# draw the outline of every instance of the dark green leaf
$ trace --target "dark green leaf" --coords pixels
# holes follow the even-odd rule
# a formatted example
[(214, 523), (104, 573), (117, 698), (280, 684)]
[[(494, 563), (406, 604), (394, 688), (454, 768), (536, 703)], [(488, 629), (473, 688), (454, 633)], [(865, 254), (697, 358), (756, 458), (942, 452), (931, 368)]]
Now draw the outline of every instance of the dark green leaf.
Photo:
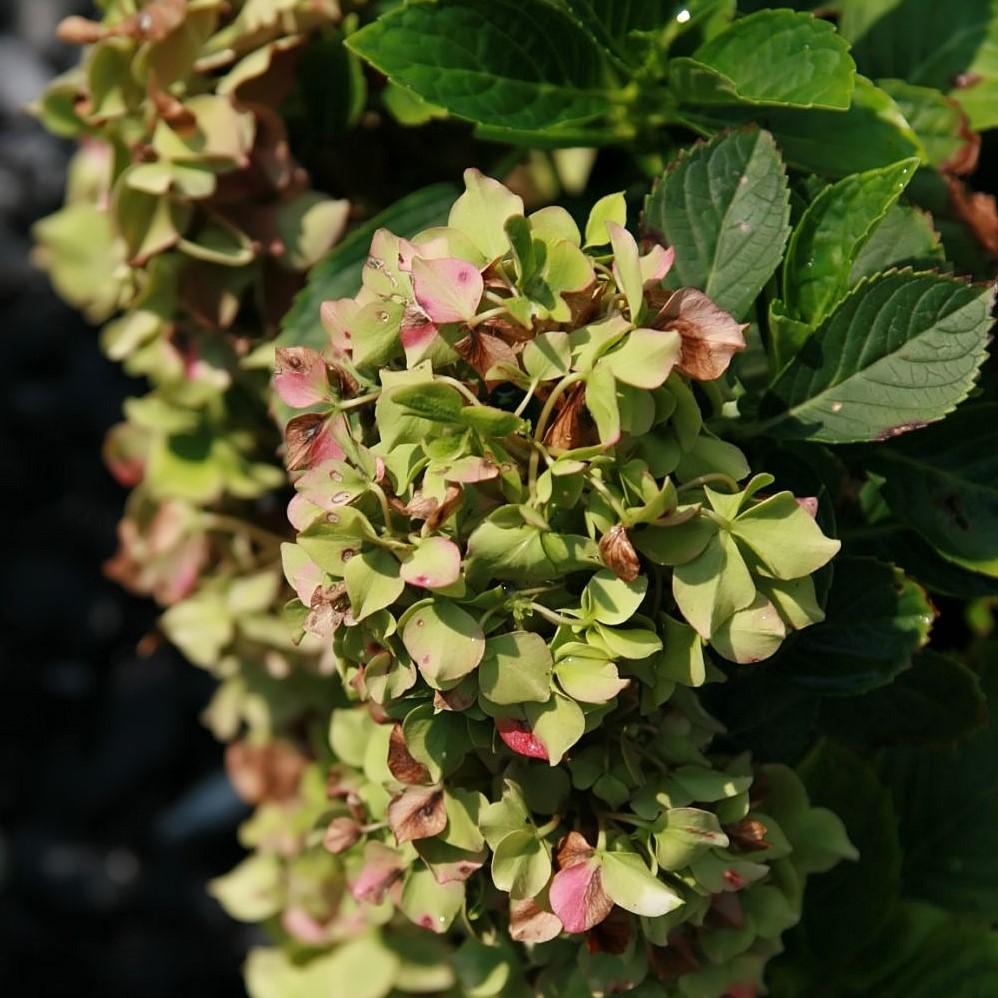
[(541, 131), (569, 142), (578, 141), (585, 128), (605, 124), (616, 98), (609, 84), (600, 50), (578, 24), (552, 5), (534, 0), (440, 0), (436, 3), (407, 4), (394, 9), (350, 37), (348, 46), (397, 83), (454, 114), (489, 126), (518, 131)]
[(977, 674), (959, 662), (928, 649), (915, 655), (912, 667), (899, 675), (893, 683), (859, 697), (823, 701), (820, 721), (824, 728), (841, 740), (859, 747), (875, 747), (899, 743), (943, 743), (955, 741), (971, 732), (986, 720), (986, 706)]
[[(998, 757), (998, 727), (993, 722), (955, 748), (943, 750), (903, 747), (885, 750), (878, 760), (878, 772), (894, 797), (905, 854), (903, 873), (903, 891), (907, 897), (930, 901), (955, 911), (977, 914), (993, 922), (998, 916), (998, 769), (993, 761)], [(991, 661), (982, 675), (982, 684), (992, 709), (998, 700), (998, 663)]]
[(834, 563), (834, 577), (827, 604), (825, 621), (803, 631), (792, 645), (788, 644), (778, 660), (781, 673), (789, 680), (803, 687), (827, 695), (854, 695), (884, 685), (911, 663), (913, 653), (926, 641), (934, 612), (923, 591), (895, 568), (871, 558), (839, 557)]
[(701, 46), (692, 57), (675, 59), (670, 63), (670, 84), (682, 104), (726, 104), (742, 102), (808, 108), (812, 107), (844, 110), (849, 107), (855, 80), (855, 65), (848, 53), (848, 46), (832, 25), (807, 14), (782, 9), (759, 12), (735, 21), (724, 31)]
[(794, 933), (794, 941), (805, 953), (818, 981), (827, 971), (836, 971), (845, 964), (882, 928), (891, 916), (899, 891), (902, 855), (891, 798), (871, 767), (850, 751), (824, 740), (809, 755), (798, 768), (812, 804), (829, 808), (843, 820), (850, 839), (860, 853), (859, 861), (842, 863), (830, 871), (809, 879), (805, 912), (802, 923)]
[(814, 326), (824, 318), (849, 288), (851, 269), (859, 251), (900, 195), (917, 168), (918, 159), (910, 159), (891, 166), (850, 176), (826, 188), (811, 202), (790, 238), (783, 270), (783, 297), (790, 315)]
[(825, 320), (763, 398), (760, 411), (769, 432), (782, 439), (805, 439), (839, 443), (889, 438), (942, 418), (968, 395), (984, 358), (991, 321), (992, 289), (977, 287), (939, 274), (902, 271), (880, 275), (857, 286)]
[(942, 266), (944, 258), (939, 235), (933, 227), (932, 217), (926, 212), (911, 206), (894, 205), (870, 236), (855, 259), (849, 278), (850, 286), (862, 279), (887, 270), (893, 267), (914, 266), (923, 269)]
[(881, 492), (894, 513), (925, 537), (945, 558), (968, 569), (998, 578), (998, 449), (995, 445), (998, 402), (963, 407), (942, 423), (916, 435), (863, 451), (871, 469), (886, 477)]
[[(861, 70), (870, 76), (896, 78), (950, 92), (969, 112), (973, 128), (984, 129), (998, 124), (998, 5), (992, 0), (960, 0), (956, 3), (940, 3), (936, 0), (843, 0), (840, 28), (845, 37), (853, 43), (853, 52)], [(974, 81), (962, 88), (956, 87), (956, 81), (962, 74)]]
[(660, 235), (677, 253), (671, 276), (679, 283), (703, 289), (716, 304), (739, 318), (743, 317), (778, 265), (789, 230), (789, 193), (785, 171), (771, 135), (755, 128), (746, 128), (697, 146), (678, 159), (645, 202), (644, 226)]

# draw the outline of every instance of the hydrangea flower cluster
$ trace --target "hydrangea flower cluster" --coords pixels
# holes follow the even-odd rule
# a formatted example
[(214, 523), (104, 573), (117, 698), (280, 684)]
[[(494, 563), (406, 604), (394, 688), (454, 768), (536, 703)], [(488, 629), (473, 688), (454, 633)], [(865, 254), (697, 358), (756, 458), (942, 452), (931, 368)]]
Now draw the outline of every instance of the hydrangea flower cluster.
[[(288, 510), (298, 542), (282, 546), (285, 574), (297, 595), (285, 612), (300, 636), (326, 643), (340, 682), (329, 731), (330, 757), (303, 769), (294, 811), (297, 842), (272, 838), (289, 823), (286, 804), (265, 804), (245, 831), (257, 854), (215, 888), (234, 913), (254, 919), (280, 913), (288, 948), (253, 955), (250, 984), (257, 998), (322, 990), (348, 974), (363, 997), (458, 987), (463, 995), (591, 995), (648, 986), (655, 995), (754, 995), (781, 933), (798, 919), (805, 875), (855, 854), (834, 814), (811, 806), (793, 771), (711, 749), (722, 728), (701, 706), (694, 689), (725, 676), (713, 658), (744, 666), (768, 658), (789, 633), (822, 619), (811, 576), (839, 549), (813, 520), (814, 502), (775, 489), (772, 475), (753, 475), (740, 449), (710, 432), (701, 407), (723, 402), (723, 372), (744, 343), (742, 326), (695, 288), (668, 288), (671, 252), (658, 244), (642, 250), (627, 229), (623, 194), (596, 203), (583, 234), (566, 211), (553, 206), (526, 216), (520, 198), (472, 169), (446, 225), (404, 240), (382, 229), (375, 235), (359, 295), (322, 306), (329, 347), (279, 349), (274, 384), (285, 405), (305, 410), (286, 425), (286, 462), (297, 490)], [(429, 935), (457, 948), (450, 959)]]
[[(126, 421), (111, 429), (105, 449), (106, 462), (120, 483), (134, 489), (119, 531), (120, 551), (107, 565), (110, 574), (134, 591), (152, 595), (166, 607), (194, 598), (164, 620), (164, 628), (192, 659), (226, 676), (245, 667), (247, 633), (253, 632), (251, 663), (266, 654), (287, 661), (300, 657), (279, 627), (281, 575), (275, 559), (279, 538), (266, 531), (267, 510), (248, 505), (286, 483), (276, 457), (265, 404), (272, 338), (308, 268), (336, 241), (347, 223), (349, 204), (311, 190), (308, 176), (292, 156), (279, 106), (293, 86), (295, 64), (313, 38), (341, 18), (336, 0), (105, 0), (100, 22), (72, 16), (59, 25), (61, 39), (88, 46), (79, 66), (53, 82), (35, 110), (49, 129), (81, 143), (70, 167), (66, 205), (36, 226), (37, 256), (62, 296), (96, 322), (106, 322), (101, 341), (108, 356), (153, 385), (149, 394), (126, 402)], [(229, 731), (233, 722), (218, 720), (216, 731)]]

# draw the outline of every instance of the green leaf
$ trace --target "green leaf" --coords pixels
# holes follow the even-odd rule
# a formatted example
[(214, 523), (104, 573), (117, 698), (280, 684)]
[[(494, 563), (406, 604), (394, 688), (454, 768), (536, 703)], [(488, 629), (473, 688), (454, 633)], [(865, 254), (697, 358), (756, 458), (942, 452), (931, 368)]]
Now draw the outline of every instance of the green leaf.
[(859, 697), (823, 701), (821, 713), (821, 726), (842, 741), (861, 747), (876, 747), (895, 744), (925, 743), (941, 745), (959, 740), (986, 722), (986, 704), (977, 675), (963, 663), (930, 650), (923, 650), (915, 656), (912, 667), (899, 675), (892, 683)]
[(664, 827), (654, 835), (656, 857), (661, 867), (671, 871), (681, 869), (708, 850), (714, 848), (728, 848), (728, 837), (723, 831), (716, 815), (708, 811), (688, 807), (668, 809), (664, 815)]
[[(852, 43), (855, 57), (862, 71), (870, 76), (896, 78), (946, 91), (966, 107), (974, 129), (985, 129), (998, 124), (998, 113), (995, 109), (998, 92), (998, 8), (993, 0), (964, 0), (951, 6), (938, 4), (930, 0), (845, 0), (841, 5), (841, 32)], [(964, 74), (975, 82), (964, 88), (955, 87), (956, 79)]]
[(582, 595), (581, 602), (583, 613), (592, 619), (610, 625), (615, 625), (623, 623), (631, 618), (643, 601), (648, 585), (648, 578), (642, 575), (629, 582), (619, 579), (610, 570), (604, 569), (595, 574), (588, 583)]
[(985, 356), (994, 292), (940, 274), (901, 272), (886, 273), (859, 284), (829, 315), (765, 395), (760, 408), (768, 433), (783, 439), (804, 439), (837, 443), (885, 439), (942, 418), (968, 395)]
[(656, 877), (637, 853), (623, 852), (605, 852), (600, 854), (601, 864), (602, 886), (608, 896), (619, 906), (630, 912), (647, 917), (658, 917), (678, 908), (684, 903), (683, 897)]
[(320, 320), (320, 307), (323, 301), (355, 295), (360, 288), (362, 271), (374, 232), (380, 228), (387, 228), (399, 235), (409, 237), (428, 227), (443, 224), (458, 192), (452, 184), (438, 184), (417, 191), (403, 198), (363, 225), (355, 229), (312, 269), (305, 289), (299, 293), (283, 321), (281, 334), (275, 342), (277, 346), (309, 346), (321, 350), (329, 338)]
[(400, 910), (415, 924), (439, 934), (446, 933), (464, 903), (465, 887), (463, 881), (438, 884), (429, 868), (419, 865), (410, 870), (403, 888), (399, 906)]
[(449, 776), (461, 763), (471, 746), (468, 738), (465, 718), (459, 713), (447, 711), (435, 712), (432, 704), (426, 703), (412, 708), (406, 715), (402, 726), (406, 748), (416, 761), (425, 766), (433, 782), (440, 782), (445, 776)]
[(881, 167), (924, 153), (918, 138), (891, 97), (864, 77), (858, 75), (851, 105), (847, 111), (803, 110), (780, 108), (757, 110), (729, 108), (686, 110), (684, 116), (691, 126), (707, 133), (755, 121), (767, 127), (775, 136), (786, 163), (801, 170), (836, 178)]
[(789, 190), (785, 171), (771, 134), (752, 127), (716, 137), (679, 156), (645, 203), (644, 224), (675, 249), (676, 257), (669, 281), (702, 289), (714, 303), (737, 318), (743, 317), (779, 264), (789, 231)]
[(607, 703), (629, 684), (627, 679), (621, 679), (615, 665), (611, 662), (590, 657), (569, 655), (561, 659), (554, 668), (560, 685), (569, 696), (580, 702), (598, 704)]
[(282, 877), (280, 864), (276, 856), (265, 853), (256, 853), (248, 857), (228, 873), (211, 881), (208, 886), (209, 893), (218, 900), (232, 918), (245, 922), (258, 922), (269, 918), (281, 910), (284, 902)]
[(585, 404), (596, 425), (601, 443), (606, 446), (617, 443), (621, 433), (619, 408), (616, 393), (616, 381), (609, 367), (599, 363), (586, 377)]
[(425, 680), (435, 689), (450, 689), (477, 667), (485, 652), (485, 639), (481, 628), (474, 618), (455, 604), (447, 600), (437, 599), (414, 611), (408, 618), (402, 630), (402, 641)]
[(803, 631), (781, 656), (780, 667), (787, 679), (803, 687), (828, 695), (854, 695), (883, 685), (911, 664), (913, 653), (925, 643), (935, 613), (923, 590), (893, 567), (869, 558), (841, 557), (836, 560), (833, 584), (827, 601), (825, 621)]
[(995, 446), (995, 422), (998, 417), (998, 403), (967, 404), (942, 423), (911, 436), (863, 451), (871, 469), (884, 477), (881, 493), (895, 515), (921, 534), (944, 558), (969, 570), (998, 578), (998, 450)]
[(670, 85), (681, 103), (726, 104), (740, 101), (754, 104), (846, 110), (849, 106), (855, 80), (855, 65), (848, 51), (848, 45), (831, 24), (807, 14), (782, 9), (763, 11), (741, 18), (696, 50), (691, 58), (673, 59), (670, 65)]
[[(927, 900), (958, 912), (972, 913), (991, 921), (998, 917), (998, 771), (992, 763), (998, 752), (998, 727), (992, 722), (955, 748), (936, 750), (903, 746), (883, 751), (878, 761), (878, 773), (893, 795), (905, 852), (902, 880), (906, 897)], [(998, 669), (992, 660), (980, 676), (993, 718), (998, 696)]]
[(731, 524), (731, 532), (767, 574), (778, 579), (788, 580), (810, 575), (829, 562), (841, 547), (841, 543), (825, 536), (813, 517), (799, 504), (791, 493), (784, 490), (742, 511)]
[(569, 372), (571, 361), (571, 350), (568, 333), (557, 330), (537, 335), (527, 343), (521, 356), (524, 368), (532, 380), (544, 381), (562, 377)]
[(918, 166), (918, 159), (909, 159), (885, 168), (854, 175), (826, 188), (811, 202), (791, 236), (783, 269), (783, 295), (789, 314), (813, 326), (817, 325), (848, 290), (852, 267), (861, 248), (902, 192)]
[(558, 694), (554, 694), (546, 704), (527, 703), (525, 707), (526, 716), (532, 732), (543, 744), (546, 748), (550, 765), (555, 766), (560, 762), (566, 751), (580, 739), (585, 729), (585, 718), (582, 711), (575, 702)]
[[(829, 809), (842, 818), (850, 839), (859, 854), (859, 862), (845, 862), (809, 880), (803, 921), (793, 935), (794, 942), (802, 944), (813, 966), (820, 972), (839, 970), (889, 921), (900, 890), (901, 847), (891, 798), (871, 767), (857, 756), (831, 742), (823, 741), (811, 752), (798, 769), (812, 803)], [(775, 815), (796, 848), (809, 844), (778, 811)], [(806, 834), (806, 824), (799, 829)]]
[(967, 126), (966, 117), (958, 104), (935, 88), (912, 85), (902, 80), (890, 79), (879, 79), (878, 84), (896, 103), (915, 132), (926, 152), (928, 163), (935, 168), (944, 170), (951, 165), (960, 165), (961, 158), (973, 145), (974, 140)]
[(399, 577), (399, 563), (383, 549), (374, 548), (350, 558), (346, 563), (343, 575), (355, 620), (360, 621), (377, 611), (390, 606), (398, 599), (405, 587), (405, 582)]
[(525, 829), (511, 832), (500, 841), (494, 851), (491, 867), (493, 882), (498, 889), (507, 892), (514, 899), (534, 897), (545, 887), (551, 876), (552, 869), (550, 855), (546, 846), (537, 837), (534, 829)]
[(676, 567), (673, 576), (673, 594), (684, 617), (704, 639), (709, 639), (720, 623), (726, 620), (735, 612), (749, 606), (755, 598), (756, 592), (751, 576), (734, 540), (727, 531), (722, 531), (710, 539), (703, 551), (694, 559)]
[(613, 93), (608, 89), (600, 51), (586, 33), (556, 7), (535, 0), (513, 3), (508, 0), (441, 0), (434, 4), (417, 3), (398, 6), (347, 39), (350, 48), (396, 82), (455, 115), (498, 128), (520, 132), (538, 131), (575, 142), (586, 124), (597, 127), (613, 106)]
[(917, 269), (940, 266), (944, 258), (939, 235), (934, 229), (932, 216), (918, 208), (908, 206), (894, 205), (869, 237), (855, 259), (849, 278), (850, 286), (863, 278), (885, 271), (893, 267), (913, 266)]
[(409, 385), (396, 388), (391, 392), (391, 399), (401, 410), (403, 414), (429, 420), (433, 422), (450, 423), (457, 422), (464, 405), (462, 396), (455, 388), (441, 382), (428, 382), (423, 384)]
[(478, 675), (480, 691), (493, 703), (507, 705), (533, 701), (546, 702), (551, 695), (552, 656), (547, 644), (540, 635), (524, 631), (515, 631), (489, 638), (486, 642), (485, 655), (480, 666)]
[(585, 245), (589, 247), (606, 245), (612, 240), (606, 224), (610, 222), (622, 227), (626, 225), (627, 207), (624, 192), (616, 192), (604, 196), (597, 201), (591, 210), (587, 221), (585, 235)]
[(737, 611), (718, 625), (711, 637), (711, 647), (727, 660), (741, 664), (755, 664), (772, 656), (779, 648), (786, 635), (786, 626), (773, 604), (761, 594), (748, 606)]
[(558, 534), (523, 522), (518, 510), (506, 508), (499, 511), (475, 529), (468, 540), (466, 565), (468, 573), (483, 583), (491, 579), (520, 582), (526, 580), (547, 581), (581, 569), (601, 566), (596, 543), (581, 535)]

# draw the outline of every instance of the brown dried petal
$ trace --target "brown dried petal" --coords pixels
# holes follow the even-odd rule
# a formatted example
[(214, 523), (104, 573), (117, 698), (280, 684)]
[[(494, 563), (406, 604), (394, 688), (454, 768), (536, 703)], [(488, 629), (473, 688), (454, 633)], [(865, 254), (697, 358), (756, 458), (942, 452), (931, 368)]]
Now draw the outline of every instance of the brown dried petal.
[(993, 257), (998, 257), (998, 203), (993, 195), (972, 191), (967, 185), (952, 176), (948, 181), (949, 186), (950, 204), (958, 218), (962, 220), (982, 246)]
[(604, 563), (617, 577), (626, 582), (630, 582), (637, 578), (640, 571), (640, 561), (624, 527), (618, 524), (604, 535), (599, 544), (599, 552)]
[(488, 371), (497, 364), (502, 363), (517, 366), (515, 351), (502, 339), (479, 330), (474, 330), (455, 344), (455, 351), (486, 381)]
[(463, 501), (463, 491), (460, 485), (454, 484), (448, 484), (443, 501), (437, 507), (426, 519), (426, 525), (429, 532), (436, 532), (440, 527), (461, 505)]
[(401, 783), (410, 785), (429, 784), (431, 780), (429, 772), (425, 766), (414, 758), (409, 751), (406, 744), (401, 724), (395, 723), (390, 736), (387, 764), (392, 775)]
[(545, 435), (544, 443), (549, 447), (568, 450), (593, 444), (598, 441), (594, 429), (585, 409), (585, 386), (581, 383), (570, 387), (562, 398), (557, 415)]
[(285, 801), (295, 797), (307, 759), (292, 745), (283, 741), (273, 741), (261, 746), (245, 741), (236, 741), (228, 746), (225, 753), (225, 764), (230, 780), (239, 796), (248, 803), (257, 804), (263, 801)]
[(59, 40), (71, 44), (84, 45), (96, 43), (108, 33), (104, 25), (80, 16), (74, 16), (65, 17), (57, 26), (56, 33)]
[(734, 844), (738, 845), (744, 851), (757, 851), (769, 848), (770, 844), (766, 839), (767, 828), (762, 821), (752, 818), (745, 818), (734, 824), (725, 826), (725, 831)]
[(560, 919), (553, 913), (540, 907), (533, 897), (519, 900), (510, 899), (510, 935), (517, 942), (536, 944), (549, 941), (557, 937), (563, 929)]
[(447, 818), (442, 787), (437, 786), (433, 787), (418, 787), (410, 786), (405, 789), (392, 800), (387, 809), (388, 822), (399, 844), (440, 834), (446, 826)]
[(347, 816), (340, 816), (332, 819), (324, 834), (323, 845), (331, 853), (338, 854), (348, 849), (360, 839), (362, 833), (361, 826), (354, 818)]
[(671, 329), (679, 332), (682, 340), (680, 358), (677, 365), (682, 372), (699, 380), (713, 380), (721, 376), (730, 364), (733, 354), (745, 348), (744, 331), (749, 324), (740, 324), (728, 313), (716, 305), (702, 292), (694, 288), (682, 288), (671, 295), (653, 323), (655, 329)]

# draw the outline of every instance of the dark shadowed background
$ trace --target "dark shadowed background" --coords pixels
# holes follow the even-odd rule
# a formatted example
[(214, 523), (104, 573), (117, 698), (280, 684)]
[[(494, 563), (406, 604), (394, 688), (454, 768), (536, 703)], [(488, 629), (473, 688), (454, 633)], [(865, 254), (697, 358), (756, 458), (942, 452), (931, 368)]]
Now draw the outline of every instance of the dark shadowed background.
[(4, 509), (0, 563), (0, 993), (11, 998), (218, 998), (244, 994), (238, 971), (249, 933), (231, 922), (204, 890), (205, 880), (231, 867), (241, 855), (233, 833), (244, 812), (222, 773), (220, 748), (197, 720), (211, 692), (211, 680), (164, 646), (142, 657), (134, 649), (155, 623), (152, 603), (130, 597), (101, 576), (101, 564), (115, 549), (115, 526), (126, 495), (103, 469), (99, 450), (105, 430), (117, 420), (123, 398), (139, 389), (97, 351), (96, 333), (54, 296), (45, 278), (29, 266), (30, 224), (60, 205), (68, 145), (48, 135), (21, 110), (54, 74), (76, 61), (77, 53), (53, 41), (55, 25), (66, 13), (87, 12), (87, 4), (65, 0), (0, 0), (0, 480)]

